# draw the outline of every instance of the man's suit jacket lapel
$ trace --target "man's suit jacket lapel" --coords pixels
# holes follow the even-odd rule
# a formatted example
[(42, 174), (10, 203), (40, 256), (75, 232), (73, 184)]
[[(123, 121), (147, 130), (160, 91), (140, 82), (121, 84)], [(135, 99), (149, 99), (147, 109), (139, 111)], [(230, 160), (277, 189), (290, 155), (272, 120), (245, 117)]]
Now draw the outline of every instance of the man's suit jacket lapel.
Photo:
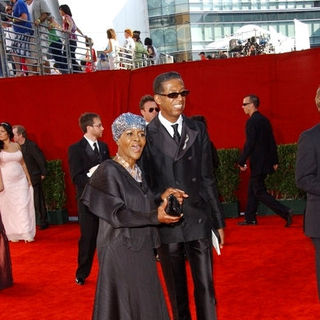
[(198, 133), (198, 131), (194, 130), (191, 122), (184, 116), (182, 117), (184, 118), (183, 123), (181, 139), (178, 152), (176, 156), (175, 160), (180, 160), (186, 153), (196, 140)]
[(90, 145), (87, 140), (83, 137), (80, 142), (80, 144), (84, 152), (85, 152), (89, 159), (94, 160), (92, 161), (96, 160), (96, 155)]
[(166, 154), (168, 156), (174, 159), (177, 151), (177, 145), (163, 125), (161, 123), (158, 118), (157, 116), (148, 126), (148, 140), (151, 145), (154, 146), (162, 152)]
[(151, 144), (156, 146), (159, 150), (176, 161), (182, 158), (194, 142), (198, 134), (198, 132), (190, 128), (190, 124), (188, 120), (184, 117), (182, 133), (180, 143), (178, 149), (176, 143), (165, 128), (161, 123), (157, 116), (148, 126), (148, 139)]
[(98, 141), (100, 156), (101, 154), (101, 161), (103, 161), (109, 158), (109, 153), (108, 149), (107, 149), (105, 144), (100, 141)]

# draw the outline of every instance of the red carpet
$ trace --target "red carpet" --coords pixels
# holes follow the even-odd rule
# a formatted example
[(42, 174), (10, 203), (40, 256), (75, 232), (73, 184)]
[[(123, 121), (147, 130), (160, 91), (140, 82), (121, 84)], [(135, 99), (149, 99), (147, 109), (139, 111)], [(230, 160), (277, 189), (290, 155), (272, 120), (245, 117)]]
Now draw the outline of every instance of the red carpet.
[[(293, 227), (283, 228), (284, 221), (275, 215), (259, 218), (259, 226), (240, 227), (236, 225), (238, 219), (228, 219), (226, 233), (227, 241), (221, 257), (215, 256), (215, 284), (218, 303), (218, 320), (320, 320), (320, 304), (317, 299), (313, 248), (311, 242), (302, 234), (302, 216), (295, 216)], [(76, 265), (77, 241), (79, 230), (76, 223), (58, 226), (51, 226), (48, 230), (38, 231), (35, 243), (14, 243), (10, 244), (13, 268), (14, 287), (0, 291), (0, 319), (11, 320), (61, 320), (90, 319), (94, 296), (97, 267), (96, 262), (92, 273), (84, 286), (77, 286), (74, 282), (74, 274)], [(193, 301), (191, 305), (194, 314)]]

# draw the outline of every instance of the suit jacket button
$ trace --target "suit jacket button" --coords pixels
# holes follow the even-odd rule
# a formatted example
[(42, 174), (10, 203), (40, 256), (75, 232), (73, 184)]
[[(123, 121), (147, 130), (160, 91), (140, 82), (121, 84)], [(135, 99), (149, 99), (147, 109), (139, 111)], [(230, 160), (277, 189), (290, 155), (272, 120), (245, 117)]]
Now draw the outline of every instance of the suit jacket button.
[(199, 225), (201, 222), (202, 224), (202, 219), (200, 217), (198, 220)]
[(192, 156), (190, 156), (189, 155), (188, 160), (192, 160)]
[(195, 177), (191, 179), (193, 181), (191, 182), (196, 182), (197, 179)]

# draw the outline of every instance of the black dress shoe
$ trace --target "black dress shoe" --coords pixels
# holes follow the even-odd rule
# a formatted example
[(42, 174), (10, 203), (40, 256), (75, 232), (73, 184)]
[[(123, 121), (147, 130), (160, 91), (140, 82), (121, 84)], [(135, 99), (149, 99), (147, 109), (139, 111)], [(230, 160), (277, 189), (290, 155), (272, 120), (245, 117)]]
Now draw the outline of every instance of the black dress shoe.
[(292, 218), (293, 212), (291, 208), (288, 212), (287, 219), (286, 217), (287, 223), (286, 221), (285, 227), (289, 227), (292, 223)]
[(250, 221), (244, 220), (245, 221), (238, 222), (238, 225), (242, 226), (251, 225), (257, 225), (257, 221), (255, 220)]
[(75, 282), (79, 285), (84, 285), (85, 281), (83, 278), (79, 277), (78, 276), (75, 280)]

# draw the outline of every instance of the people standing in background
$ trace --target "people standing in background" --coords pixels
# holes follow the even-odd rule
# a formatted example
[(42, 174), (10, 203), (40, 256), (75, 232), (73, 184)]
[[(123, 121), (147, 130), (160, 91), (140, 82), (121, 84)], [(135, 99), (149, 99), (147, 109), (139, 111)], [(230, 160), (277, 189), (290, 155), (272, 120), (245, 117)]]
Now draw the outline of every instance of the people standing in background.
[[(33, 66), (32, 67), (33, 72), (39, 72), (38, 63), (39, 56), (39, 52), (43, 53), (42, 54), (42, 61), (44, 68), (44, 74), (50, 74), (50, 65), (47, 59), (48, 47), (48, 22), (47, 20), (51, 13), (48, 4), (46, 0), (26, 0), (30, 17), (31, 22), (33, 22), (36, 29), (35, 37), (31, 39), (31, 47), (32, 51), (31, 53)], [(40, 40), (40, 48), (37, 44), (39, 36)]]
[(134, 33), (133, 31), (133, 39), (135, 42), (134, 61), (135, 67), (139, 67), (144, 66), (144, 62), (143, 59), (148, 56), (148, 52), (147, 50), (142, 43), (140, 37), (140, 33), (139, 31), (135, 31)]
[(49, 16), (51, 17), (48, 17), (48, 33), (49, 31), (48, 39), (49, 49), (48, 51), (51, 56), (51, 58), (55, 60), (54, 68), (60, 72), (64, 72), (65, 68), (61, 63), (62, 63), (66, 64), (66, 60), (64, 56), (63, 55), (62, 49), (63, 45), (61, 40), (59, 36), (57, 34), (57, 29), (59, 29), (59, 25), (55, 20), (53, 16)]
[(153, 65), (155, 62), (157, 57), (157, 53), (155, 48), (152, 43), (152, 39), (147, 37), (146, 39), (145, 37), (144, 45), (146, 46), (148, 54), (148, 58), (152, 61)]
[[(297, 187), (303, 190), (307, 193), (307, 200), (304, 224), (304, 231), (306, 235), (311, 238), (315, 249), (316, 269), (318, 293), (318, 297), (320, 300), (320, 143), (320, 123), (302, 133), (299, 138), (296, 162), (296, 181)], [(315, 102), (318, 110), (320, 113), (320, 87), (316, 91)]]
[[(81, 68), (77, 62), (75, 54), (75, 52), (77, 48), (77, 37), (76, 32), (79, 32), (83, 37), (84, 35), (81, 31), (76, 25), (72, 17), (71, 9), (68, 5), (64, 4), (59, 6), (59, 11), (62, 18), (63, 23), (62, 26), (62, 30), (66, 32), (69, 36), (69, 47), (73, 71), (81, 71)], [(66, 48), (64, 50), (64, 55), (66, 58), (67, 54)], [(67, 43), (66, 41), (65, 45), (66, 47)]]
[(80, 141), (70, 146), (68, 152), (68, 160), (71, 178), (76, 187), (76, 193), (78, 208), (78, 213), (80, 228), (80, 237), (78, 245), (78, 266), (76, 272), (76, 283), (80, 285), (84, 284), (86, 279), (90, 273), (95, 252), (99, 221), (98, 217), (92, 214), (88, 209), (80, 200), (81, 195), (93, 172), (99, 166), (101, 162), (109, 158), (109, 151), (106, 144), (98, 140), (102, 135), (104, 129), (99, 115), (95, 113), (83, 113), (79, 119), (79, 125), (84, 135)]
[(139, 104), (140, 110), (141, 113), (146, 122), (146, 124), (149, 124), (158, 113), (160, 110), (160, 109), (154, 100), (154, 97), (150, 95), (144, 95), (140, 100)]
[(43, 230), (49, 227), (48, 221), (47, 212), (44, 194), (43, 190), (42, 181), (46, 178), (47, 172), (46, 164), (46, 160), (43, 153), (36, 143), (32, 141), (27, 138), (27, 133), (24, 127), (20, 125), (14, 125), (13, 127), (14, 141), (20, 145), (24, 160), (26, 164), (31, 180), (33, 188), (34, 194), (34, 204), (36, 216), (36, 222), (39, 226), (39, 230)]
[(207, 60), (206, 55), (205, 57), (205, 52), (200, 52), (199, 54), (201, 62), (202, 61)]
[(26, 242), (33, 242), (36, 231), (35, 224), (35, 212), (33, 200), (33, 191), (31, 179), (24, 161), (20, 146), (16, 143), (10, 141), (14, 137), (11, 125), (6, 122), (0, 122), (0, 167), (3, 184), (3, 190), (0, 194), (0, 210), (7, 237), (9, 241), (16, 242), (23, 239)]
[(250, 117), (246, 124), (246, 141), (238, 162), (241, 171), (247, 171), (246, 161), (250, 157), (250, 167), (251, 171), (248, 192), (247, 206), (245, 212), (245, 220), (237, 224), (244, 226), (249, 225), (257, 225), (256, 215), (259, 201), (260, 201), (282, 217), (286, 222), (285, 227), (289, 227), (292, 223), (292, 210), (274, 199), (266, 190), (265, 181), (267, 175), (272, 173), (278, 169), (278, 161), (277, 148), (271, 125), (268, 119), (258, 111), (260, 100), (256, 95), (251, 94), (244, 97), (242, 105), (245, 114)]
[(107, 60), (106, 55), (104, 53), (100, 53), (97, 63), (96, 68), (97, 71), (110, 70), (109, 63)]
[(119, 46), (116, 35), (114, 29), (108, 29), (107, 31), (108, 43), (107, 47), (104, 51), (105, 54), (108, 54), (108, 57), (110, 70), (115, 70), (119, 69), (120, 65), (119, 64)]
[(31, 63), (30, 56), (31, 58), (30, 44), (31, 36), (33, 32), (31, 23), (30, 16), (27, 6), (23, 0), (11, 0), (11, 2), (14, 6), (13, 7), (13, 20), (12, 18), (13, 25), (13, 29), (16, 34), (12, 45), (13, 61), (14, 59), (16, 70), (16, 76), (25, 76), (22, 68), (23, 63), (21, 59), (23, 59), (27, 66), (27, 70), (31, 71)]
[(86, 36), (85, 42), (87, 50), (86, 51), (85, 60), (86, 62), (85, 67), (85, 71), (86, 73), (95, 71), (96, 69), (95, 62), (96, 64), (97, 59), (95, 50), (93, 47), (93, 42), (91, 38), (87, 37)]
[(188, 290), (185, 263), (185, 254), (190, 264), (194, 285), (194, 294), (196, 307), (197, 319), (206, 320), (216, 320), (216, 303), (213, 283), (212, 228), (217, 229), (221, 238), (221, 248), (224, 242), (224, 220), (220, 207), (213, 173), (210, 141), (204, 123), (190, 119), (183, 115), (188, 93), (180, 74), (172, 71), (158, 75), (153, 82), (154, 98), (160, 109), (158, 116), (154, 118), (147, 127), (147, 143), (141, 159), (147, 183), (157, 198), (168, 186), (181, 189), (190, 196), (183, 203), (183, 221), (170, 226), (162, 225), (159, 229), (161, 243), (158, 252), (170, 299), (174, 320), (183, 319), (191, 319), (188, 300)]
[(133, 53), (135, 49), (135, 43), (132, 37), (133, 37), (133, 33), (131, 29), (125, 29), (124, 32), (125, 40), (123, 44), (123, 47), (131, 53), (133, 54)]

